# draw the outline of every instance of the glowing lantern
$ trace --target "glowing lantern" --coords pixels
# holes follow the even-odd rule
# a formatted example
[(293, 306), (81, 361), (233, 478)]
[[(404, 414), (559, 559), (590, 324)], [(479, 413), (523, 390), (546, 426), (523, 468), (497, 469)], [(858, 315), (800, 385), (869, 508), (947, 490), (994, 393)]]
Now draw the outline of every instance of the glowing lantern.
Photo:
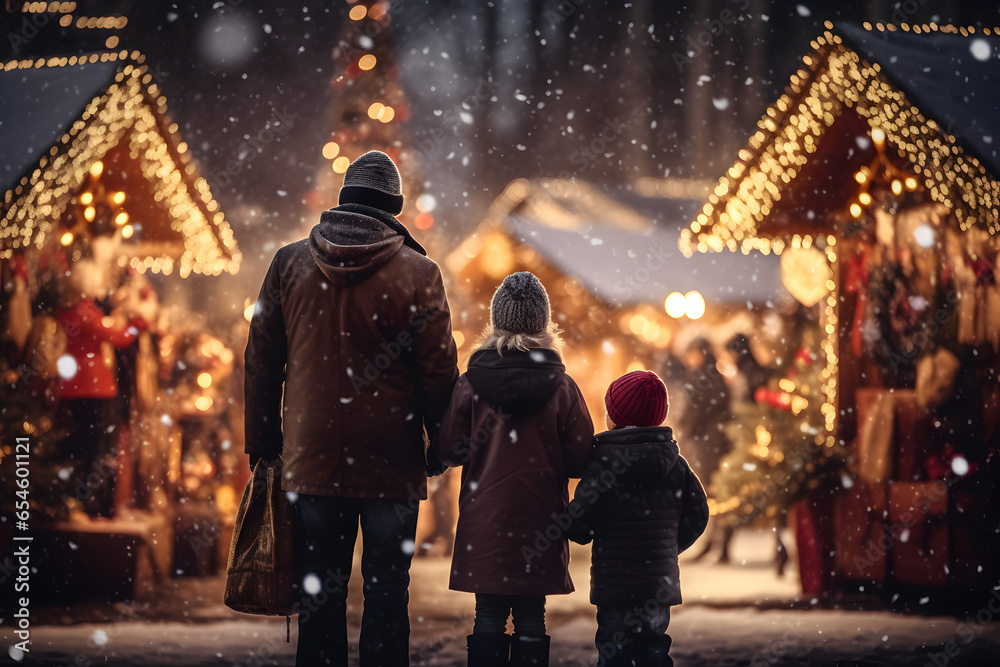
[(830, 272), (826, 258), (823, 252), (813, 246), (808, 248), (788, 248), (782, 253), (780, 261), (782, 283), (792, 296), (806, 307), (811, 307), (824, 298), (829, 290), (826, 282), (830, 279)]

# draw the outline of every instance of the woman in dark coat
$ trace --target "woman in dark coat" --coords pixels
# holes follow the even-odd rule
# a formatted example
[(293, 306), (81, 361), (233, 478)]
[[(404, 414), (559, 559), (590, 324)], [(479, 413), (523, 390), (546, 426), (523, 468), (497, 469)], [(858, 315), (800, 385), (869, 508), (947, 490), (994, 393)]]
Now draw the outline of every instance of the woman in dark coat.
[[(463, 467), (450, 589), (476, 593), (476, 616), (473, 634), (468, 637), (469, 665), (504, 665), (509, 664), (547, 665), (549, 640), (544, 627), (545, 595), (570, 593), (574, 590), (568, 570), (568, 545), (560, 527), (568, 502), (567, 478), (581, 476), (592, 450), (593, 426), (581, 391), (566, 373), (557, 349), (561, 343), (551, 319), (547, 293), (534, 274), (523, 272), (508, 275), (492, 299), (490, 321), (484, 341), (470, 359), (468, 372), (459, 379), (432, 452), (446, 465)], [(504, 634), (509, 615), (514, 619), (514, 637)]]

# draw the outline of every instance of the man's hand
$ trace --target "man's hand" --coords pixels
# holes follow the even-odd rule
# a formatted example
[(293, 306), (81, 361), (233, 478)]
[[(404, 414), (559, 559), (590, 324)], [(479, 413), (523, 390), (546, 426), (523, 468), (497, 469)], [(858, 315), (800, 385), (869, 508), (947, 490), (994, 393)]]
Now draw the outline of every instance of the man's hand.
[(428, 449), (426, 455), (426, 462), (425, 471), (427, 477), (434, 477), (443, 474), (447, 469), (449, 467), (442, 463), (434, 453), (432, 449)]

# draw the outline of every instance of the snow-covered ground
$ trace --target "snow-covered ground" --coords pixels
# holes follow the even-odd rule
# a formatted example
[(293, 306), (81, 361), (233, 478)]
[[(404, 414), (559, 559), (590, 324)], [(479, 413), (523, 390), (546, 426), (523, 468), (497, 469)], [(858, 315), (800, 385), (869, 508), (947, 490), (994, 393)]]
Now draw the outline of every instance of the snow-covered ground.
[[(733, 564), (715, 565), (713, 555), (698, 564), (682, 560), (682, 579), (686, 604), (674, 609), (670, 632), (674, 639), (673, 653), (677, 666), (728, 665), (771, 666), (835, 665), (1000, 666), (1000, 614), (989, 609), (990, 595), (997, 593), (993, 609), (1000, 610), (1000, 592), (986, 591), (979, 621), (944, 616), (912, 616), (880, 611), (850, 611), (809, 607), (808, 601), (790, 609), (787, 605), (798, 600), (797, 574), (792, 566), (779, 580), (769, 562), (773, 552), (773, 535), (742, 532), (733, 544)], [(74, 608), (62, 613), (40, 614), (52, 624), (34, 627), (31, 655), (23, 656), (24, 664), (127, 665), (293, 665), (296, 631), (293, 621), (291, 643), (285, 643), (285, 620), (250, 617), (231, 612), (221, 604), (222, 578), (177, 580), (175, 589), (149, 607)], [(447, 590), (448, 559), (419, 559), (414, 562), (411, 591), (412, 657), (413, 665), (456, 666), (465, 664), (465, 637), (472, 627), (472, 595)], [(589, 666), (596, 663), (594, 611), (587, 598), (589, 549), (574, 548), (572, 569), (579, 591), (569, 596), (549, 597), (548, 613), (553, 665)], [(355, 634), (360, 620), (360, 590), (352, 584), (350, 617)], [(99, 623), (59, 624), (83, 618), (101, 618)], [(10, 641), (5, 627), (5, 646)]]

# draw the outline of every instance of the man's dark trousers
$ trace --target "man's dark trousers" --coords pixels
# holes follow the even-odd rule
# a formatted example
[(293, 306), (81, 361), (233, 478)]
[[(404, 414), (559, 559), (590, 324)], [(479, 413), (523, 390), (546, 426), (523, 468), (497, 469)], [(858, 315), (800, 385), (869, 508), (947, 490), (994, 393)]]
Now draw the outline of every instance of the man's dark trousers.
[(302, 604), (298, 621), (299, 634), (296, 658), (297, 667), (321, 665), (346, 666), (348, 653), (346, 603), (355, 543), (360, 522), (363, 545), (361, 564), (364, 583), (364, 607), (359, 647), (361, 667), (395, 667), (408, 665), (409, 626), (408, 613), (409, 569), (414, 551), (417, 514), (405, 501), (390, 499), (368, 499), (299, 495), (295, 501), (299, 521), (296, 527), (297, 553), (301, 554), (299, 565), (302, 576)]

